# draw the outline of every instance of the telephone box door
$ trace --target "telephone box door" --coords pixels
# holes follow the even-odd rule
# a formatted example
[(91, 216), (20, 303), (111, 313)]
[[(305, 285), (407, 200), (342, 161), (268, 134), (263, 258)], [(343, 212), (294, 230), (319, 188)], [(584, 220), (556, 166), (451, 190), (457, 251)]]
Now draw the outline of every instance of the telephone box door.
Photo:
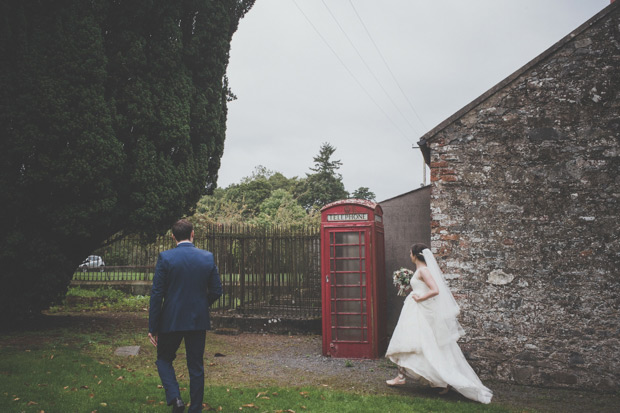
[(369, 238), (371, 234), (367, 227), (342, 229), (329, 229), (324, 232), (324, 245), (329, 246), (329, 253), (323, 256), (330, 261), (324, 263), (324, 268), (330, 268), (324, 279), (325, 304), (328, 304), (323, 315), (329, 317), (329, 326), (324, 333), (328, 333), (325, 342), (329, 344), (329, 349), (324, 349), (331, 355), (336, 357), (348, 354), (353, 354), (361, 358), (370, 358), (369, 335), (369, 328), (371, 324), (368, 301), (369, 294), (368, 269), (373, 267), (369, 260)]

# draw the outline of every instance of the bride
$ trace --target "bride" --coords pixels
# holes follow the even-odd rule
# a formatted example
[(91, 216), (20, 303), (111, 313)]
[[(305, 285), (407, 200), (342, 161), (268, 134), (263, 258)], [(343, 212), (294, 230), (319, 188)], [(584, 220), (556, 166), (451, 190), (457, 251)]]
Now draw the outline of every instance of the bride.
[(410, 281), (411, 292), (405, 300), (400, 316), (385, 356), (400, 367), (398, 377), (387, 381), (388, 385), (393, 386), (405, 384), (407, 376), (417, 380), (421, 378), (430, 383), (431, 386), (444, 388), (441, 394), (446, 394), (450, 386), (467, 398), (484, 403), (490, 403), (492, 396), (491, 390), (484, 386), (467, 362), (456, 341), (465, 333), (456, 318), (459, 313), (459, 308), (448, 287), (430, 249), (425, 244), (414, 244), (411, 249), (411, 260), (416, 266), (416, 271)]

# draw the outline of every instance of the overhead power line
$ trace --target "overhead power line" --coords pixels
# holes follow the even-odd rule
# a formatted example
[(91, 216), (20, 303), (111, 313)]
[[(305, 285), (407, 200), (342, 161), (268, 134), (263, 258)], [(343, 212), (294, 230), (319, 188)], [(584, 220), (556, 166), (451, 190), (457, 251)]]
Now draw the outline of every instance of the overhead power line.
[(348, 67), (340, 57), (337, 52), (333, 49), (329, 43), (312, 22), (298, 4), (296, 0), (292, 0), (295, 5), (310, 25), (338, 60), (348, 73), (369, 98), (408, 142), (412, 143), (412, 141), (400, 128), (388, 114), (376, 101), (368, 91)]
[(382, 83), (369, 66), (364, 58), (360, 52), (346, 32), (324, 0), (321, 0), (323, 4), (337, 25), (348, 41), (351, 46), (355, 51), (369, 72), (373, 77), (382, 90), (389, 100), (412, 130), (417, 134), (420, 132), (410, 123), (408, 119), (403, 113), (387, 91)]
[(392, 71), (383, 55), (377, 45), (370, 33), (363, 20), (357, 11), (352, 1), (348, 0), (355, 13), (360, 22), (364, 28), (368, 36), (382, 60), (402, 94), (405, 98), (413, 112), (417, 118), (426, 130), (428, 130), (427, 126), (424, 123), (418, 113), (409, 99)]

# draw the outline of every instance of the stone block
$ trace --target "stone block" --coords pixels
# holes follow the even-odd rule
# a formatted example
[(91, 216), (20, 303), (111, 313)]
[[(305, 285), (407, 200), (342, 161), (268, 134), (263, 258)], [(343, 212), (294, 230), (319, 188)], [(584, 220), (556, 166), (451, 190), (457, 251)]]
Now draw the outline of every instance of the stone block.
[(567, 372), (559, 371), (551, 374), (550, 376), (553, 381), (554, 382), (558, 384), (575, 385), (579, 382), (576, 375)]
[(537, 372), (537, 368), (529, 366), (523, 367), (516, 367), (512, 369), (512, 375), (515, 381), (520, 384), (531, 384), (533, 377)]
[(505, 285), (511, 283), (514, 279), (514, 275), (510, 274), (506, 274), (503, 270), (498, 269), (490, 272), (487, 278), (487, 283), (495, 285)]
[(122, 346), (124, 347), (119, 347), (115, 350), (114, 355), (126, 357), (129, 356), (135, 356), (139, 354), (140, 346)]

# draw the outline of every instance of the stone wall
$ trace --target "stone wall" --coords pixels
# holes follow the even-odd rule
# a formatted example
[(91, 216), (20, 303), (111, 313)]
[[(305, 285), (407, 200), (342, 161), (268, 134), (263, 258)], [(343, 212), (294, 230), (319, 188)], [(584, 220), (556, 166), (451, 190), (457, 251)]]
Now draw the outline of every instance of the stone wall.
[(436, 252), (462, 310), (461, 321), (468, 334), (459, 342), (480, 377), (531, 385), (612, 390), (620, 390), (620, 219), (620, 24), (618, 2), (611, 5), (555, 46), (424, 137), (431, 152), (431, 208), (432, 248)]

